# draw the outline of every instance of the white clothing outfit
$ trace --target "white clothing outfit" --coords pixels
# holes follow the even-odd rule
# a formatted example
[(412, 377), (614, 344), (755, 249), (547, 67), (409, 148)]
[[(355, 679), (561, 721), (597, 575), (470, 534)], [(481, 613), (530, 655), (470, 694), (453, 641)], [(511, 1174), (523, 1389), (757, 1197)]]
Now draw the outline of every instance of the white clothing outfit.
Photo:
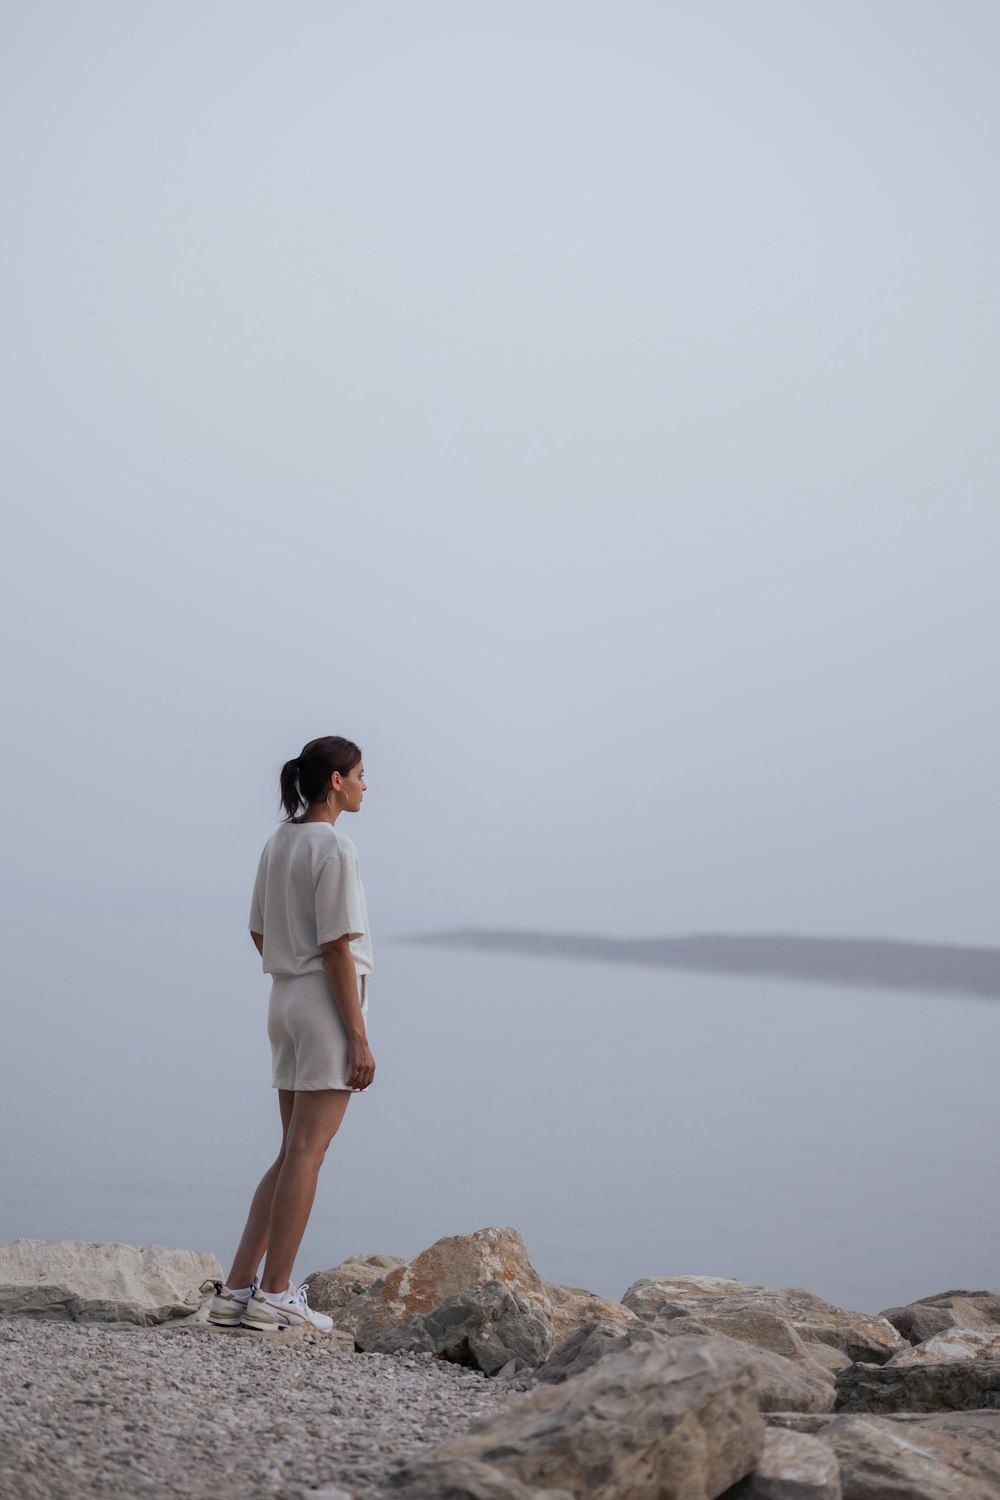
[(262, 851), (251, 903), (249, 929), (263, 935), (263, 969), (273, 976), (267, 1027), (272, 1050), (272, 1087), (296, 1090), (347, 1089), (349, 1040), (327, 982), (320, 945), (348, 934), (358, 980), (362, 1014), (367, 1024), (368, 977), (373, 971), (372, 942), (357, 850), (351, 839), (326, 822), (281, 823)]

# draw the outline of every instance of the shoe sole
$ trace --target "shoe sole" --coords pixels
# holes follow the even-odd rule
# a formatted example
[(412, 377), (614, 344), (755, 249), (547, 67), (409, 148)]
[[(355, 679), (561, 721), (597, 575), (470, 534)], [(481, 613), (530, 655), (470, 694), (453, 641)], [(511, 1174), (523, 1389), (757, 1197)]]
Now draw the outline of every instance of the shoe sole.
[(241, 1315), (238, 1314), (234, 1317), (209, 1314), (208, 1322), (217, 1327), (228, 1327), (233, 1328), (241, 1326)]
[(308, 1319), (299, 1319), (282, 1321), (278, 1318), (256, 1319), (251, 1315), (245, 1315), (241, 1319), (240, 1326), (259, 1332), (270, 1333), (275, 1333), (302, 1328), (318, 1333), (331, 1333), (334, 1329), (323, 1329)]

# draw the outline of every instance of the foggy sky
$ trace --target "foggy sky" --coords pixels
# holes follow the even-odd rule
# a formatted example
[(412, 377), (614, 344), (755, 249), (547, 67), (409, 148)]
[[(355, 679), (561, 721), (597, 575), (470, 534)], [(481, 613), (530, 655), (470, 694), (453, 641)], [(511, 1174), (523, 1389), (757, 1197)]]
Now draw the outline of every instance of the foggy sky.
[(363, 745), (370, 792), (347, 830), (359, 846), (377, 944), (393, 934), (472, 923), (632, 935), (708, 930), (873, 934), (931, 941), (995, 943), (997, 696), (998, 97), (995, 82), (1000, 12), (990, 3), (713, 3), (57, 4), (5, 5), (0, 36), (6, 270), (2, 281), (6, 842), (4, 907), (15, 934), (21, 909), (72, 910), (110, 923), (138, 910), (168, 939), (177, 913), (212, 909), (241, 943), (252, 874), (276, 815), (277, 768), (315, 734), (344, 733)]

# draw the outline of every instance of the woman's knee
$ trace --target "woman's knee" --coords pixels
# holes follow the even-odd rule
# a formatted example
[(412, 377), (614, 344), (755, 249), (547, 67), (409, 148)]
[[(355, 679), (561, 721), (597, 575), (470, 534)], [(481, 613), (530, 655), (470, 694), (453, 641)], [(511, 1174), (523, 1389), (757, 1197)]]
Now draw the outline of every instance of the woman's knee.
[(332, 1134), (305, 1130), (299, 1131), (292, 1130), (283, 1145), (283, 1155), (286, 1161), (302, 1162), (311, 1161), (321, 1164), (332, 1139)]

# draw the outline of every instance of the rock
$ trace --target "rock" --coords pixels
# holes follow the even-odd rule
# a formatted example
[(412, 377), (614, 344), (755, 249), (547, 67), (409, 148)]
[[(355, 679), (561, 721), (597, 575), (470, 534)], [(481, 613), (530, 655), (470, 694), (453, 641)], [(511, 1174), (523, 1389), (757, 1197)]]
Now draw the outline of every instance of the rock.
[(779, 1411), (765, 1414), (763, 1419), (768, 1428), (777, 1427), (810, 1435), (821, 1435), (835, 1418), (833, 1414), (815, 1414)]
[(368, 1345), (370, 1353), (432, 1353), (449, 1361), (495, 1374), (513, 1360), (515, 1369), (539, 1365), (548, 1357), (554, 1342), (552, 1323), (547, 1313), (499, 1281), (494, 1281), (449, 1298), (428, 1312), (416, 1314)]
[(691, 1319), (680, 1319), (659, 1323), (648, 1324), (640, 1321), (628, 1326), (604, 1323), (586, 1324), (554, 1349), (548, 1361), (533, 1373), (537, 1383), (560, 1383), (577, 1375), (600, 1360), (633, 1347), (676, 1338), (702, 1337), (741, 1350), (753, 1369), (757, 1385), (760, 1410), (831, 1412), (835, 1401), (835, 1387), (830, 1374), (804, 1361), (796, 1362), (740, 1341), (713, 1334)]
[(311, 1273), (304, 1279), (308, 1289), (310, 1306), (327, 1314), (335, 1314), (350, 1301), (368, 1290), (389, 1272), (406, 1264), (403, 1259), (389, 1255), (373, 1254), (360, 1254), (351, 1257), (330, 1269)]
[(649, 1325), (671, 1336), (681, 1332), (706, 1333), (730, 1337), (790, 1361), (812, 1366), (812, 1373), (830, 1381), (836, 1372), (852, 1363), (846, 1354), (831, 1345), (806, 1340), (800, 1337), (792, 1326), (773, 1314), (757, 1308), (727, 1310), (719, 1313), (703, 1312), (696, 1319), (687, 1317), (658, 1319)]
[(760, 1307), (725, 1308), (717, 1312), (705, 1307), (697, 1315), (698, 1321), (709, 1329), (754, 1345), (793, 1360), (800, 1360), (807, 1357), (808, 1347), (806, 1343), (786, 1320)]
[(838, 1457), (831, 1445), (814, 1436), (774, 1428), (767, 1431), (762, 1455), (754, 1471), (726, 1492), (724, 1500), (841, 1500), (842, 1493)]
[(861, 1412), (877, 1414), (903, 1411), (920, 1412), (969, 1410), (1000, 1407), (1000, 1361), (965, 1360), (935, 1365), (884, 1366), (856, 1364), (836, 1377), (836, 1411), (841, 1412)]
[(839, 1348), (820, 1342), (812, 1342), (807, 1345), (809, 1362), (825, 1370), (831, 1375), (835, 1375), (841, 1370), (849, 1367), (852, 1363), (850, 1357)]
[(903, 1424), (868, 1416), (839, 1416), (828, 1423), (823, 1438), (831, 1444), (839, 1460), (843, 1500), (996, 1500), (1000, 1490), (1000, 1445), (992, 1434), (972, 1431), (963, 1436), (921, 1425)]
[(701, 1320), (726, 1313), (756, 1314), (765, 1312), (787, 1324), (803, 1341), (824, 1343), (843, 1351), (850, 1359), (881, 1363), (904, 1346), (901, 1334), (886, 1319), (838, 1308), (805, 1289), (771, 1289), (729, 1278), (686, 1276), (671, 1278), (645, 1278), (631, 1285), (621, 1302), (646, 1322), (688, 1316)]
[(542, 1282), (528, 1258), (522, 1238), (514, 1228), (493, 1226), (465, 1235), (444, 1237), (409, 1261), (389, 1271), (364, 1292), (339, 1309), (335, 1322), (353, 1333), (358, 1348), (366, 1350), (408, 1318), (431, 1311), (447, 1299), (497, 1280), (527, 1299), (548, 1317), (551, 1307)]
[(829, 1412), (833, 1410), (835, 1395), (834, 1379), (830, 1372), (804, 1359), (793, 1360), (744, 1340), (730, 1337), (710, 1327), (699, 1319), (678, 1318), (653, 1321), (645, 1327), (665, 1338), (685, 1337), (694, 1335), (721, 1338), (743, 1348), (753, 1367), (758, 1387), (759, 1405), (761, 1412), (782, 1411)]
[(502, 1473), (490, 1465), (468, 1460), (455, 1459), (445, 1460), (431, 1457), (408, 1464), (392, 1484), (388, 1493), (403, 1500), (573, 1500), (571, 1492), (561, 1489), (540, 1489), (523, 1485), (514, 1477)]
[(561, 1384), (543, 1384), (514, 1400), (508, 1408), (435, 1451), (434, 1463), (467, 1462), (485, 1464), (531, 1488), (559, 1489), (598, 1500), (713, 1500), (755, 1467), (764, 1447), (764, 1426), (758, 1411), (754, 1377), (744, 1350), (729, 1342), (710, 1338), (680, 1338), (641, 1344), (609, 1357)]
[(955, 1328), (1000, 1333), (1000, 1294), (986, 1291), (976, 1292), (953, 1290), (933, 1295), (899, 1307), (890, 1308), (882, 1314), (903, 1336), (912, 1345), (921, 1344), (939, 1334)]
[(888, 1419), (907, 1425), (924, 1426), (965, 1438), (985, 1436), (991, 1439), (1000, 1451), (1000, 1408), (957, 1412), (937, 1412), (926, 1414), (903, 1414)]
[(551, 1313), (556, 1341), (560, 1342), (581, 1326), (597, 1321), (608, 1323), (629, 1324), (636, 1321), (636, 1315), (619, 1302), (603, 1298), (585, 1289), (551, 1283), (546, 1281), (542, 1285), (551, 1307)]
[[(978, 1409), (969, 1411), (944, 1411), (925, 1413), (913, 1413), (907, 1412), (887, 1413), (877, 1420), (895, 1423), (899, 1426), (925, 1426), (963, 1436), (988, 1433), (1000, 1444), (1000, 1409)], [(764, 1415), (765, 1424), (812, 1435), (822, 1436), (832, 1424), (840, 1419), (837, 1414), (810, 1414), (790, 1412), (778, 1412)]]
[(146, 1325), (194, 1315), (203, 1298), (198, 1289), (205, 1280), (222, 1280), (221, 1265), (213, 1254), (154, 1245), (139, 1247), (116, 1243), (68, 1240), (52, 1241), (21, 1239), (0, 1245), (0, 1314), (88, 1322), (124, 1322)]
[(979, 1331), (966, 1328), (953, 1328), (933, 1336), (914, 1346), (908, 1346), (891, 1358), (886, 1367), (919, 1364), (935, 1364), (961, 1360), (1000, 1359), (1000, 1325), (991, 1330)]
[(535, 1382), (545, 1384), (560, 1384), (572, 1377), (579, 1375), (607, 1356), (620, 1354), (634, 1347), (656, 1345), (664, 1336), (637, 1319), (629, 1326), (601, 1321), (597, 1321), (582, 1325), (556, 1346), (545, 1363), (533, 1373)]

